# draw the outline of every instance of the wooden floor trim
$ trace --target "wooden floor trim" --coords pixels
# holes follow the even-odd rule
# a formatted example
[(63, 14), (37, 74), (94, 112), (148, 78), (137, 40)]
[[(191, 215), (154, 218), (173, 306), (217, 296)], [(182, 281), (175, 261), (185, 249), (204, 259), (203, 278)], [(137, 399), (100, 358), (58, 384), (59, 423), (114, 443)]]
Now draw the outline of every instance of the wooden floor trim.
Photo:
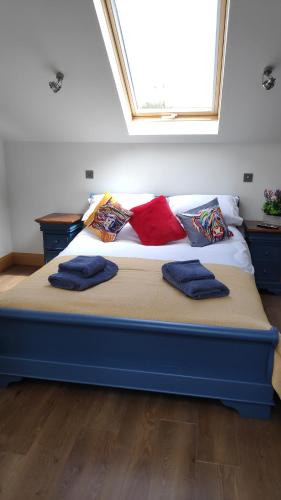
[(43, 254), (31, 253), (12, 252), (0, 258), (0, 272), (4, 272), (7, 269), (13, 265), (18, 265), (29, 266), (40, 267), (44, 265), (44, 258)]
[(44, 265), (44, 258), (43, 254), (31, 253), (25, 253), (13, 252), (13, 263), (17, 265), (33, 266), (37, 266), (40, 267)]
[(13, 257), (13, 253), (10, 253), (2, 257), (0, 257), (0, 272), (6, 271), (5, 270), (13, 265), (14, 261)]

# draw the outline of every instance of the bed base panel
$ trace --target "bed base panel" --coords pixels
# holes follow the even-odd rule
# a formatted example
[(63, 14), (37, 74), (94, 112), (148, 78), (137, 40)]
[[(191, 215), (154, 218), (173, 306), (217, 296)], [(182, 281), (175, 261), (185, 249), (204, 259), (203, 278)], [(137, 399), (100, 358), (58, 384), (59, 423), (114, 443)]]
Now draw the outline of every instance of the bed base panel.
[(5, 309), (0, 311), (0, 387), (24, 377), (73, 382), (212, 398), (221, 400), (224, 404), (237, 410), (241, 416), (257, 418), (268, 418), (273, 404), (273, 389), (271, 383), (274, 350), (278, 340), (278, 331), (274, 328), (266, 331), (216, 327), (114, 318)]
[(1, 374), (0, 377), (0, 388), (4, 388), (11, 384), (11, 383), (20, 382), (22, 379), (22, 377), (11, 375)]
[[(126, 370), (111, 370), (100, 367), (91, 367), (60, 364), (50, 364), (39, 361), (9, 359), (2, 366), (3, 370), (7, 369), (14, 373), (24, 373), (24, 378), (42, 379), (102, 386), (156, 392), (195, 397), (203, 397), (213, 399), (220, 399), (224, 405), (234, 409), (243, 417), (265, 419), (270, 418), (272, 403), (272, 389), (265, 385), (253, 384), (248, 384), (245, 391), (243, 385), (239, 383), (224, 381), (220, 382), (204, 379), (198, 380), (191, 377), (173, 377), (172, 384), (169, 375), (141, 372), (130, 372)], [(12, 375), (0, 375), (0, 387), (6, 387), (12, 383), (21, 381), (23, 377)], [(253, 396), (260, 398), (262, 393), (264, 397), (260, 404), (253, 401)], [(246, 400), (240, 400), (227, 399), (230, 393), (232, 397), (242, 397)], [(3, 360), (0, 358), (1, 366)]]
[(235, 401), (221, 400), (222, 403), (226, 406), (237, 410), (240, 416), (246, 418), (269, 419), (271, 415), (271, 406), (252, 403), (248, 404), (249, 403)]

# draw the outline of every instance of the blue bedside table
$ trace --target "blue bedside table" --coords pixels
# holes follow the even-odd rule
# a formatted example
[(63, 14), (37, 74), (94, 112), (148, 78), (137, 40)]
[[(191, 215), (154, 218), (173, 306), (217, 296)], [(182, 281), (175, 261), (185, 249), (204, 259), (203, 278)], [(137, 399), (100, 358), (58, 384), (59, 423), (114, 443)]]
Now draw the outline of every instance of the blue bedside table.
[(82, 215), (80, 214), (52, 213), (34, 220), (40, 224), (40, 229), (43, 233), (44, 259), (46, 263), (58, 255), (83, 228), (83, 223), (81, 220)]
[(270, 229), (258, 227), (257, 224), (263, 221), (245, 221), (246, 239), (249, 246), (254, 268), (255, 268), (255, 276), (257, 287), (275, 294), (281, 295), (281, 228), (277, 229)]

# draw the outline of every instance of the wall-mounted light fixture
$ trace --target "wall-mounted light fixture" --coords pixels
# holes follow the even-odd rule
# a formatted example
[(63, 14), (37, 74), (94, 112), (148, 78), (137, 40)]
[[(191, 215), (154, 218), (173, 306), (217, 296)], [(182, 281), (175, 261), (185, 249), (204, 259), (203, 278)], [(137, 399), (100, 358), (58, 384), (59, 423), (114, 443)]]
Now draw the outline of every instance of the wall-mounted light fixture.
[(263, 72), (262, 79), (262, 84), (263, 88), (267, 90), (271, 90), (275, 85), (276, 79), (273, 75), (273, 69), (275, 69), (271, 66), (266, 66)]
[(57, 72), (56, 75), (56, 81), (51, 81), (49, 82), (49, 86), (54, 93), (56, 93), (60, 90), (62, 86), (62, 82), (64, 78), (64, 74), (60, 72)]

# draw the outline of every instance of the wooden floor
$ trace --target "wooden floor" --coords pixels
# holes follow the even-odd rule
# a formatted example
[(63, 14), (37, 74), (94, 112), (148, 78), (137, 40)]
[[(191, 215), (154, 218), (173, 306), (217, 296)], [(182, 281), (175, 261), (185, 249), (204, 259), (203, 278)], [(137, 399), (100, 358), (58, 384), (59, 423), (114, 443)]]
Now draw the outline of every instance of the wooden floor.
[[(7, 500), (245, 500), (281, 500), (281, 406), (278, 402), (271, 420), (265, 421), (243, 419), (220, 403), (201, 399), (176, 397), (139, 392), (107, 389), (68, 384), (25, 381), (0, 391), (0, 499)], [(281, 297), (263, 296), (264, 304), (272, 322), (281, 328)], [(30, 272), (22, 267), (0, 274), (0, 292), (6, 289), (25, 277)]]
[(0, 292), (3, 292), (14, 286), (24, 279), (29, 275), (33, 273), (37, 268), (29, 266), (23, 266), (15, 265), (3, 272), (0, 272)]

